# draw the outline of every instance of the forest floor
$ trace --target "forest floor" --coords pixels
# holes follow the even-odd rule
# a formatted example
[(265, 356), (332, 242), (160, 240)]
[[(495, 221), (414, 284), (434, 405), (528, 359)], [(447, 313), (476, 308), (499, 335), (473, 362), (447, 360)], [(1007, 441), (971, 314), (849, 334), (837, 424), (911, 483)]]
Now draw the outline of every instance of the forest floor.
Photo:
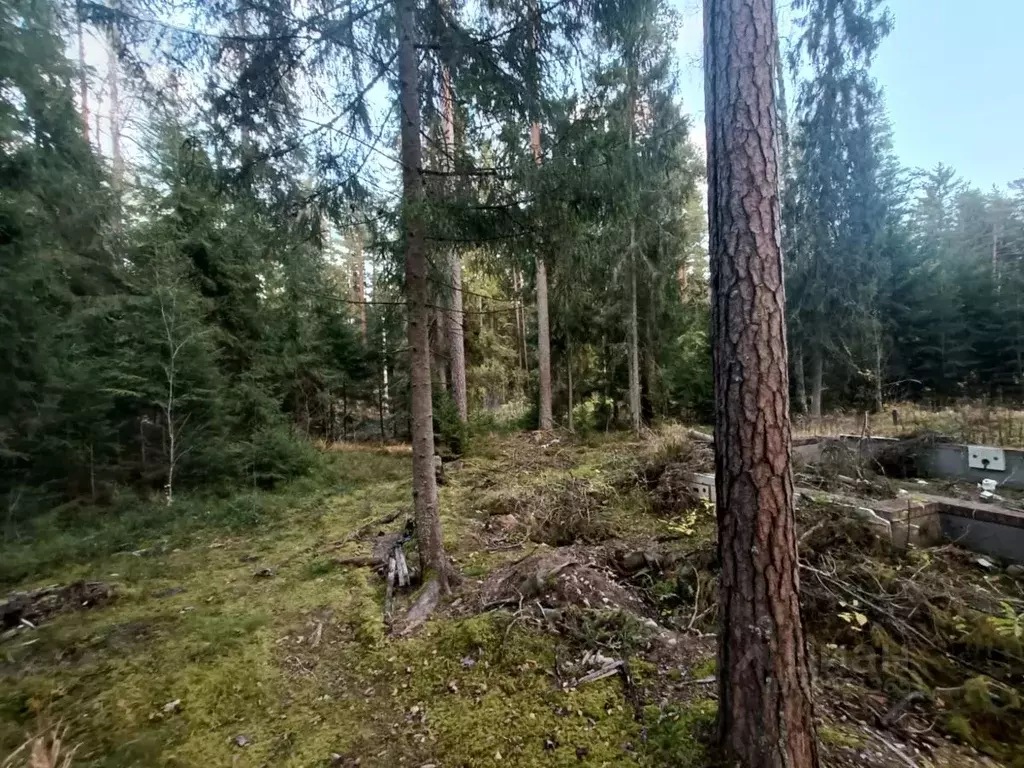
[[(379, 533), (400, 530), (410, 502), (408, 453), (351, 446), (324, 455), (328, 467), (317, 485), (301, 482), (274, 495), (279, 513), (226, 526), (221, 515), (191, 513), (191, 530), (133, 527), (134, 542), (115, 551), (73, 546), (74, 532), (51, 531), (51, 539), (6, 550), (8, 590), (95, 581), (4, 631), (0, 639), (0, 755), (13, 750), (40, 727), (62, 725), (78, 766), (387, 766), (708, 765), (705, 748), (715, 714), (715, 567), (713, 510), (686, 492), (685, 473), (710, 469), (710, 453), (672, 429), (639, 442), (618, 435), (579, 441), (529, 435), (476, 438), (466, 459), (448, 466), (440, 497), (447, 545), (464, 580), (427, 624), (403, 637), (391, 632), (384, 613), (385, 582), (373, 569), (344, 563), (344, 559), (369, 555)], [(1003, 572), (985, 572), (954, 547), (896, 552), (839, 511), (807, 500), (801, 506), (805, 615), (815, 666), (819, 731), (826, 766), (1016, 766), (1022, 753), (1020, 582)]]

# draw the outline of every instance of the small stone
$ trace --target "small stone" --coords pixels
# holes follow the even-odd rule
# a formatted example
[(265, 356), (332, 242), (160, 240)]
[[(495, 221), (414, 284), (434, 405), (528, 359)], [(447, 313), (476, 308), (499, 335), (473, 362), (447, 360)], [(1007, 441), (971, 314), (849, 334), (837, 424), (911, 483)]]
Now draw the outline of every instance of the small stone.
[(268, 578), (273, 577), (275, 573), (274, 569), (266, 566), (255, 569), (254, 574), (253, 574), (255, 578)]
[(239, 557), (239, 561), (243, 563), (249, 563), (254, 562), (258, 560), (257, 556), (253, 554), (245, 554)]
[(461, 663), (464, 668), (469, 668), (473, 667), (476, 663), (475, 659), (469, 656), (466, 656), (461, 659)]
[(181, 699), (176, 699), (169, 702), (163, 706), (162, 711), (169, 714), (174, 713), (180, 710), (181, 703)]
[(1006, 574), (1014, 578), (1024, 578), (1024, 565), (1018, 564), (1012, 564), (1006, 568)]
[(233, 738), (233, 742), (237, 747), (244, 748), (248, 746), (252, 743), (251, 739), (247, 735), (239, 734)]
[(458, 693), (458, 686), (456, 680), (449, 680), (447, 684), (448, 690), (452, 693)]

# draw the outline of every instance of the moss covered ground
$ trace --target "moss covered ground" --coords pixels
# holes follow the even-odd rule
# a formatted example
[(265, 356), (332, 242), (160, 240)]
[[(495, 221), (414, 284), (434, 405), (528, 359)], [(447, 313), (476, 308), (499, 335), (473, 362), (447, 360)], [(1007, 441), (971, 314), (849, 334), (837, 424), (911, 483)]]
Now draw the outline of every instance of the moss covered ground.
[[(338, 563), (338, 558), (369, 555), (377, 529), (397, 530), (404, 518), (380, 527), (378, 520), (410, 508), (409, 453), (360, 445), (324, 452), (320, 471), (272, 492), (250, 491), (227, 497), (186, 497), (167, 507), (123, 498), (107, 510), (63, 509), (6, 538), (0, 560), (0, 582), (6, 592), (92, 579), (116, 586), (116, 601), (60, 613), (34, 627), (21, 626), (0, 635), (0, 757), (45, 724), (61, 723), (76, 750), (74, 766), (534, 766), (585, 765), (709, 766), (705, 747), (714, 719), (714, 510), (665, 492), (668, 465), (707, 469), (707, 456), (670, 429), (639, 442), (615, 435), (578, 440), (522, 435), (476, 438), (461, 462), (449, 465), (440, 496), (446, 544), (463, 579), (454, 596), (417, 632), (398, 638), (384, 621), (384, 582), (373, 570)], [(1006, 577), (971, 572), (971, 560), (946, 551), (895, 554), (860, 545), (862, 534), (841, 521), (807, 539), (811, 567), (831, 573), (844, 561), (855, 564), (849, 587), (884, 589), (887, 599), (911, 600), (920, 592), (946, 637), (941, 652), (905, 646), (900, 654), (878, 655), (900, 627), (870, 606), (844, 604), (808, 576), (805, 612), (816, 664), (821, 746), (829, 766), (1012, 765), (1018, 729), (1019, 612), (993, 619), (943, 597), (945, 582), (977, 591), (998, 583), (1004, 595), (1015, 587)], [(627, 592), (636, 599), (625, 614), (599, 597), (554, 611), (540, 604), (485, 606), (483, 596), (499, 576), (550, 554), (577, 559), (575, 581)], [(624, 673), (574, 687), (581, 656), (596, 651), (626, 662)], [(970, 653), (971, 668), (957, 661), (991, 624), (1000, 642)], [(668, 646), (651, 640), (651, 618), (676, 639)], [(655, 549), (662, 562), (651, 568), (646, 557)], [(825, 519), (829, 510), (804, 510)]]
[[(198, 766), (435, 765), (446, 766), (619, 764), (699, 764), (701, 749), (690, 726), (713, 715), (713, 703), (701, 699), (685, 709), (641, 723), (617, 676), (566, 691), (552, 681), (559, 641), (500, 610), (473, 616), (435, 618), (410, 638), (394, 639), (384, 631), (382, 582), (370, 569), (335, 566), (332, 556), (366, 552), (366, 545), (354, 541), (332, 552), (329, 546), (365, 524), (409, 504), (408, 454), (367, 449), (326, 453), (326, 466), (317, 478), (275, 492), (228, 499), (186, 499), (170, 508), (117, 511), (137, 519), (91, 525), (89, 520), (53, 519), (51, 527), (5, 547), (7, 591), (84, 579), (116, 584), (120, 597), (109, 605), (62, 613), (37, 628), (8, 632), (0, 646), (0, 755), (14, 749), (41, 721), (65, 723), (71, 743), (79, 744), (75, 766)], [(480, 504), (503, 491), (522, 493), (575, 477), (601, 486), (609, 461), (629, 448), (615, 441), (555, 448), (542, 464), (535, 462), (536, 446), (518, 440), (482, 441), (441, 491), (446, 539), (468, 583), (524, 553), (522, 549), (488, 548)], [(628, 500), (608, 512), (612, 525), (628, 527)], [(115, 541), (83, 543), (83, 536), (102, 537), (104, 524), (119, 531)], [(647, 535), (650, 522), (638, 518), (634, 535)], [(188, 517), (173, 525), (155, 515)], [(261, 568), (272, 568), (273, 576), (254, 576)]]

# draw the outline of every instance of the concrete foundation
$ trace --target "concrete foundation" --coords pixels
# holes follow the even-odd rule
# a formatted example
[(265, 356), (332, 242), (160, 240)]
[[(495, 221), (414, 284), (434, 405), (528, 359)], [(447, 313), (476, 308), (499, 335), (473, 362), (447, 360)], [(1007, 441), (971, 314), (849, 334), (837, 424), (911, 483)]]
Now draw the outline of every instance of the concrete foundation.
[[(985, 479), (992, 479), (1000, 486), (1024, 490), (1024, 451), (1015, 449), (1001, 449), (1005, 468), (1001, 471), (970, 467), (970, 446), (950, 443), (932, 443), (921, 445), (917, 455), (917, 463), (926, 476), (979, 483)], [(854, 435), (842, 435), (832, 438), (803, 438), (793, 442), (793, 457), (809, 463), (820, 461), (829, 443), (835, 441), (857, 450), (866, 460), (877, 456), (880, 452), (899, 443), (900, 438), (876, 437), (862, 437)]]

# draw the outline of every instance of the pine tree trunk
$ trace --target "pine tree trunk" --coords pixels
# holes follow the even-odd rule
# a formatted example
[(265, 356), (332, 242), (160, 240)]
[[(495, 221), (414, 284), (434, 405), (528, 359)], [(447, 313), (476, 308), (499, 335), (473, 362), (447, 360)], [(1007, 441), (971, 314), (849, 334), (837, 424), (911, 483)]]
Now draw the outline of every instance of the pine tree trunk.
[[(536, 287), (539, 385), (539, 429), (548, 431), (553, 427), (549, 318), (547, 272), (544, 257), (538, 253), (536, 260)], [(535, 160), (538, 166), (541, 166), (540, 125), (535, 122), (531, 127), (531, 139)]]
[(822, 414), (823, 374), (823, 360), (824, 356), (823, 345), (820, 340), (815, 340), (812, 345), (811, 366), (811, 380), (810, 415), (816, 419), (820, 419)]
[(83, 124), (83, 133), (86, 143), (90, 143), (89, 109), (88, 100), (88, 80), (86, 68), (84, 33), (80, 9), (76, 21), (77, 42), (78, 44), (79, 84), (81, 107), (81, 113)]
[(705, 55), (713, 357), (716, 404), (715, 443), (719, 555), (721, 563), (719, 625), (719, 738), (725, 765), (742, 768), (815, 768), (818, 764), (810, 675), (799, 607), (799, 575), (790, 456), (789, 394), (781, 249), (777, 119), (773, 85), (776, 29), (773, 0), (704, 0)]
[(639, 342), (636, 267), (634, 254), (635, 242), (635, 227), (631, 222), (630, 231), (630, 254), (629, 259), (630, 279), (630, 297), (628, 351), (628, 375), (629, 403), (632, 431), (639, 437), (641, 429), (641, 402), (639, 364)]
[[(631, 424), (634, 434), (639, 437), (641, 429), (641, 402), (639, 364), (639, 342), (637, 296), (637, 269), (635, 213), (631, 206), (630, 219), (629, 251), (627, 257), (627, 265), (630, 275), (630, 303), (628, 325), (628, 392)], [(628, 178), (631, 186), (633, 182), (632, 164), (633, 160), (635, 110), (635, 72), (632, 65), (629, 70), (629, 93), (626, 102), (627, 109), (628, 151), (629, 165)], [(628, 193), (632, 201), (634, 192), (631, 188)]]
[(794, 346), (793, 352), (791, 356), (795, 378), (795, 385), (797, 405), (797, 411), (801, 413), (807, 413), (808, 405), (803, 353), (801, 344), (798, 341)]
[(428, 306), (427, 261), (423, 214), (424, 194), (420, 132), (419, 76), (416, 43), (416, 0), (396, 0), (399, 38), (399, 77), (401, 120), (401, 147), (405, 241), (405, 277), (411, 393), (410, 402), (413, 463), (413, 497), (417, 536), (424, 580), (431, 575), (439, 579), (442, 591), (447, 591), (451, 572), (443, 545), (434, 466), (434, 441), (432, 415), (429, 333), (430, 310)]
[[(453, 247), (449, 253), (449, 270), (452, 283), (451, 288), (450, 303), (447, 314), (447, 339), (452, 392), (461, 422), (465, 423), (468, 418), (467, 387), (466, 382), (464, 335), (464, 322), (461, 257), (457, 249)], [(445, 153), (445, 169), (450, 175), (455, 173), (455, 152), (454, 99), (449, 68), (446, 64), (442, 67), (441, 80), (441, 96), (444, 127)], [(450, 182), (449, 189), (453, 188)]]
[[(538, 338), (539, 402), (539, 429), (549, 430), (553, 427), (552, 404), (551, 371), (547, 273), (545, 259), (540, 253), (536, 256), (536, 290)], [(535, 161), (538, 167), (542, 166), (541, 132), (539, 116), (540, 86), (538, 56), (541, 28), (539, 1), (531, 0), (531, 10), (535, 16), (531, 46), (534, 63), (537, 69), (537, 81), (534, 86), (532, 109), (533, 113), (533, 121), (530, 128), (531, 144)]]

